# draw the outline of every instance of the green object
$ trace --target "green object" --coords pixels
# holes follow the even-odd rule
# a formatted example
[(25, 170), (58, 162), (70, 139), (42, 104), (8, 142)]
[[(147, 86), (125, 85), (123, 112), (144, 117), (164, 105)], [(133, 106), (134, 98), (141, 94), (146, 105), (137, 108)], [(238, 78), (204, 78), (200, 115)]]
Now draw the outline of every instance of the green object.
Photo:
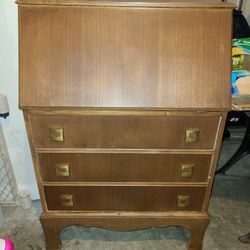
[(233, 46), (240, 48), (242, 48), (248, 55), (250, 52), (250, 36), (249, 38), (233, 39)]

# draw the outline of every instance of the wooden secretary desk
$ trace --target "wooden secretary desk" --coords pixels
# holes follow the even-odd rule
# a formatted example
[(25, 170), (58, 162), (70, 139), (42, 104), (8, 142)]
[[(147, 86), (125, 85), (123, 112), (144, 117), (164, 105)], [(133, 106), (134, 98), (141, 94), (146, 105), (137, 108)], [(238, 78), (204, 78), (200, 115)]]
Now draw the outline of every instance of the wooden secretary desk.
[(41, 219), (46, 239), (47, 249), (58, 249), (60, 245), (60, 230), (69, 225), (77, 225), (92, 226), (124, 231), (155, 227), (180, 226), (191, 231), (192, 235), (189, 245), (189, 249), (197, 250), (202, 248), (202, 242), (209, 219), (207, 211), (227, 112), (230, 108), (231, 28), (233, 5), (214, 0), (169, 1), (165, 0), (142, 1), (122, 0), (16, 0), (19, 6), (20, 90), (20, 106), (24, 113), (43, 210)]

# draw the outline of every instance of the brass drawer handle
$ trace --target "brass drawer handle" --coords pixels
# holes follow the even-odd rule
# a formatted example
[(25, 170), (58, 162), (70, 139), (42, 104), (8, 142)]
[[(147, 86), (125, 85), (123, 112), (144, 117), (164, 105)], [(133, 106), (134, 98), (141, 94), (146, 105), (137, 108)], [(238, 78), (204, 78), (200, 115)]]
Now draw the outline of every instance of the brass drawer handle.
[(185, 133), (185, 142), (191, 143), (198, 142), (199, 140), (200, 134), (200, 130), (198, 129), (188, 129), (190, 130), (186, 130)]
[(63, 142), (64, 140), (64, 130), (61, 128), (49, 128), (49, 140), (52, 141)]
[(65, 177), (70, 176), (70, 166), (67, 164), (63, 163), (61, 164), (57, 164), (56, 167), (56, 174), (57, 176), (61, 176)]
[(60, 195), (60, 197), (61, 205), (65, 207), (69, 207), (74, 205), (73, 200), (73, 195), (65, 194), (64, 195)]
[(178, 195), (177, 198), (177, 208), (187, 208), (189, 206), (190, 202), (190, 196), (188, 195)]
[(181, 171), (180, 176), (182, 177), (186, 177), (184, 178), (188, 177), (192, 177), (194, 173), (194, 169), (195, 165), (193, 164), (182, 164), (181, 167)]

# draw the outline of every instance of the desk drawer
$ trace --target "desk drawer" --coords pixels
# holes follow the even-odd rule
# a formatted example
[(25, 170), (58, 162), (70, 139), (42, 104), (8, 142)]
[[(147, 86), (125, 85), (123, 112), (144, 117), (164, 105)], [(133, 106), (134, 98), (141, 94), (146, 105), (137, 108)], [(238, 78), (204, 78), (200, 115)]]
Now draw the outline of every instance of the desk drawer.
[(33, 131), (35, 146), (39, 148), (48, 148), (52, 147), (57, 148), (124, 148), (169, 149), (213, 149), (220, 118), (219, 116), (136, 116), (128, 116), (92, 115), (31, 115), (31, 123)]
[(186, 211), (201, 211), (205, 192), (205, 187), (176, 187), (154, 186), (81, 186), (77, 187), (69, 186), (63, 186), (59, 187), (47, 186), (45, 189), (45, 194), (48, 210), (95, 211), (179, 211), (177, 210)]
[(149, 154), (115, 153), (43, 153), (39, 155), (39, 161), (40, 171), (43, 181), (50, 182), (187, 182), (203, 182), (207, 181), (208, 173), (211, 162), (211, 155), (205, 154)]

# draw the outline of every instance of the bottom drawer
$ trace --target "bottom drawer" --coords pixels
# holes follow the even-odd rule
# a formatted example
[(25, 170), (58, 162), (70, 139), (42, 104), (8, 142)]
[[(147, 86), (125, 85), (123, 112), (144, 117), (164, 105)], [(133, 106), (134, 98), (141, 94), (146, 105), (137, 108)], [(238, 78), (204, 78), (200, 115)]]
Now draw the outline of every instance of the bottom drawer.
[(186, 211), (201, 211), (206, 187), (186, 187), (152, 186), (78, 186), (80, 187), (66, 186), (57, 187), (51, 186), (44, 186), (47, 205), (48, 210), (67, 210), (90, 211), (179, 211), (177, 210)]

